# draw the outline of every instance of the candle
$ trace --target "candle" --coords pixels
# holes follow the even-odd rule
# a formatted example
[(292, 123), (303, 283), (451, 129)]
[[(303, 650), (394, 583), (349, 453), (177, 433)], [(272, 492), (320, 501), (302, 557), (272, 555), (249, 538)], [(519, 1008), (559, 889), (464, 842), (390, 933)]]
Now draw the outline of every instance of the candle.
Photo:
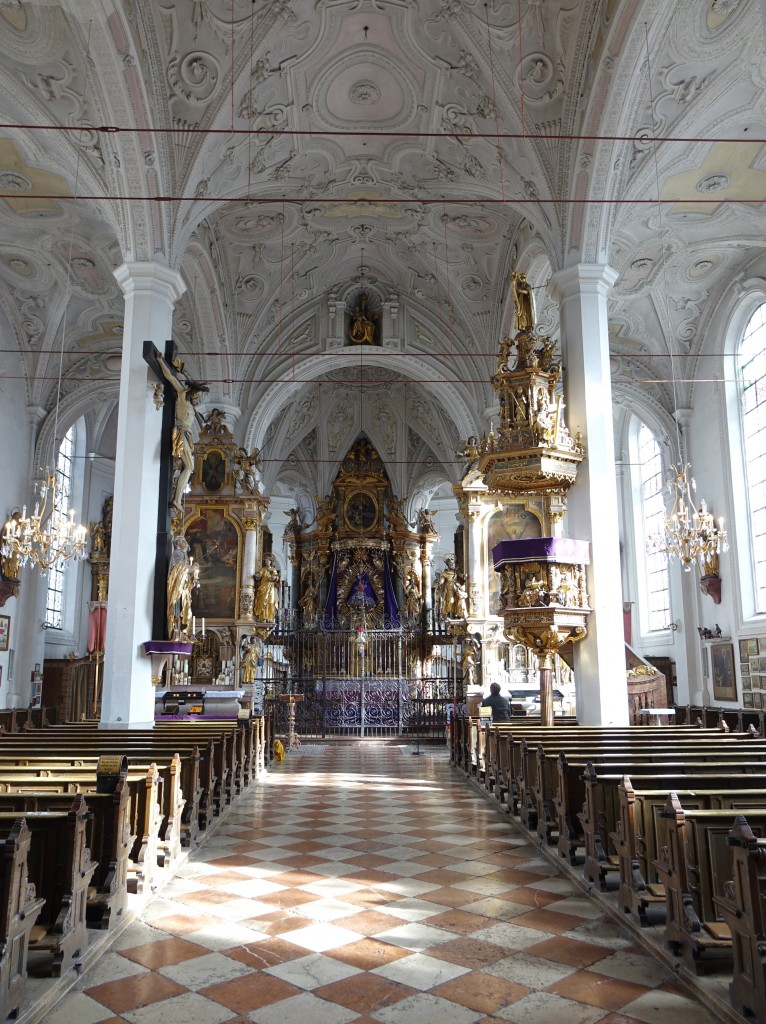
[(202, 636), (204, 639), (206, 631), (205, 623), (205, 619), (203, 616), (202, 621)]
[(193, 635), (196, 635), (196, 618), (194, 615), (192, 618), (192, 631)]

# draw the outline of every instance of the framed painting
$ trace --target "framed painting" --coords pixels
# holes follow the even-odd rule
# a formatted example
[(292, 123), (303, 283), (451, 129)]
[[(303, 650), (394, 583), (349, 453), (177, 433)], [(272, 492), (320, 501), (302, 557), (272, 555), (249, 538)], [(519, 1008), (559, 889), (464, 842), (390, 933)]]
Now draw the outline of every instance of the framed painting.
[(713, 697), (714, 701), (736, 702), (737, 698), (737, 691), (734, 652), (734, 644), (716, 644), (711, 646), (711, 663), (713, 683)]
[(234, 522), (228, 518), (223, 507), (202, 507), (195, 518), (186, 525), (186, 535), (191, 555), (200, 568), (200, 587), (192, 592), (192, 611), (195, 616), (218, 620), (234, 620), (236, 616), (240, 558), (239, 532)]
[(10, 620), (10, 616), (0, 615), (0, 651), (7, 651), (9, 648)]
[(740, 657), (743, 661), (753, 656), (757, 656), (759, 652), (757, 639), (742, 639), (739, 641)]

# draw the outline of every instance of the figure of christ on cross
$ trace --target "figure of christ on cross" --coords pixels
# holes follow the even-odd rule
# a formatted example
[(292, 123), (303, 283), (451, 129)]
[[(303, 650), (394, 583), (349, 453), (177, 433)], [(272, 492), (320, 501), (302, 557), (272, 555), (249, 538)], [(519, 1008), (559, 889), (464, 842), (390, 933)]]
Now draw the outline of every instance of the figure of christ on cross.
[[(177, 351), (174, 341), (168, 340), (165, 344), (165, 355), (161, 354), (151, 341), (144, 341), (143, 357), (157, 378), (164, 386), (164, 396), (160, 456), (160, 472), (152, 627), (153, 639), (164, 639), (166, 631), (166, 612), (168, 575), (172, 544), (171, 511), (182, 514), (182, 497), (193, 470), (193, 428), (196, 415), (195, 406), (202, 394), (207, 390), (206, 386), (190, 380), (181, 381), (174, 367)], [(181, 468), (174, 482), (174, 458), (180, 460)]]

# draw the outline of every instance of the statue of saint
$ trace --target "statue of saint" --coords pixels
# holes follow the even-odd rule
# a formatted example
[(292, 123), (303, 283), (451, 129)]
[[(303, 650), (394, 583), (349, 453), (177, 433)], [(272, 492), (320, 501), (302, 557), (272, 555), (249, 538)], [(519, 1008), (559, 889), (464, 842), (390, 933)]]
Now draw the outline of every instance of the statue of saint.
[(259, 652), (259, 648), (258, 643), (255, 637), (243, 637), (241, 653), (242, 681), (245, 685), (254, 683), (256, 674)]
[(175, 639), (180, 635), (189, 635), (192, 623), (192, 592), (199, 584), (199, 566), (188, 554), (189, 546), (184, 536), (178, 535), (173, 538), (173, 550), (169, 567), (167, 589), (167, 630), (169, 639)]
[(403, 608), (405, 615), (409, 620), (414, 621), (419, 616), (421, 608), (421, 590), (420, 579), (414, 567), (411, 563), (406, 572), (403, 583), (404, 597), (404, 606)]
[(463, 682), (466, 687), (475, 686), (477, 677), (476, 668), (476, 659), (474, 646), (472, 642), (465, 644), (463, 652), (461, 666), (463, 674)]
[(424, 533), (430, 533), (434, 534), (437, 532), (432, 512), (426, 508), (421, 508), (417, 514), (417, 523), (419, 532)]
[(196, 416), (195, 408), (205, 390), (203, 386), (190, 382), (184, 385), (172, 371), (163, 357), (158, 354), (157, 361), (164, 377), (176, 392), (175, 413), (176, 420), (172, 438), (172, 456), (180, 462), (180, 469), (174, 482), (171, 506), (176, 513), (183, 513), (183, 497), (194, 469), (193, 446), (193, 428)]
[(278, 602), (279, 573), (274, 564), (274, 556), (266, 555), (262, 569), (255, 575), (258, 582), (255, 600), (254, 618), (260, 622), (275, 622)]
[(532, 331), (535, 324), (532, 291), (527, 283), (525, 275), (513, 270), (511, 277), (511, 285), (513, 294), (515, 314), (515, 327), (518, 332)]
[(89, 527), (92, 543), (91, 550), (91, 555), (101, 555), (105, 554), (107, 550), (106, 535), (104, 527), (101, 522), (90, 522)]
[(445, 566), (443, 571), (437, 574), (434, 585), (434, 602), (436, 615), (438, 619), (456, 618), (461, 616), (458, 610), (458, 594), (459, 586), (453, 557), (448, 555), (444, 560)]
[(236, 483), (241, 490), (253, 495), (258, 494), (258, 485), (256, 475), (256, 471), (260, 469), (262, 464), (260, 451), (255, 447), (249, 455), (245, 448), (239, 447), (236, 459), (237, 468), (234, 473)]
[(318, 580), (316, 583), (309, 578), (304, 581), (304, 591), (299, 601), (299, 605), (302, 610), (304, 625), (308, 626), (313, 625), (317, 610), (317, 604)]
[(318, 532), (329, 532), (336, 517), (335, 499), (331, 494), (322, 499), (317, 496), (316, 524)]
[(349, 340), (355, 344), (375, 344), (375, 323), (370, 317), (367, 307), (367, 294), (362, 290), (359, 295), (359, 304), (352, 313), (349, 329)]

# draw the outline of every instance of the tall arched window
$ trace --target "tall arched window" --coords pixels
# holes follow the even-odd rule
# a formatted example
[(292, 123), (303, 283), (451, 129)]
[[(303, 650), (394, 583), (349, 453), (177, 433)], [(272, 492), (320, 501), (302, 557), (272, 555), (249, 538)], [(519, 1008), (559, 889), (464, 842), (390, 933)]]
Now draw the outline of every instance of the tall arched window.
[[(58, 453), (56, 467), (56, 489), (53, 515), (64, 518), (68, 515), (72, 502), (74, 443), (74, 426), (71, 426), (61, 442)], [(49, 569), (45, 621), (50, 628), (61, 629), (63, 624), (63, 605), (66, 567), (54, 566)]]
[(746, 480), (755, 594), (755, 612), (766, 613), (766, 304), (761, 304), (747, 323), (738, 354), (742, 396), (742, 417)]
[[(647, 425), (641, 421), (636, 438), (636, 458), (638, 502), (640, 510), (640, 528), (638, 534), (642, 540), (641, 550), (645, 552), (645, 539), (661, 530), (665, 514), (665, 507), (662, 493), (664, 480), (661, 451), (654, 435)], [(642, 632), (649, 633), (666, 630), (670, 621), (670, 589), (667, 556), (661, 553), (644, 554), (645, 563), (644, 586), (640, 605)]]

